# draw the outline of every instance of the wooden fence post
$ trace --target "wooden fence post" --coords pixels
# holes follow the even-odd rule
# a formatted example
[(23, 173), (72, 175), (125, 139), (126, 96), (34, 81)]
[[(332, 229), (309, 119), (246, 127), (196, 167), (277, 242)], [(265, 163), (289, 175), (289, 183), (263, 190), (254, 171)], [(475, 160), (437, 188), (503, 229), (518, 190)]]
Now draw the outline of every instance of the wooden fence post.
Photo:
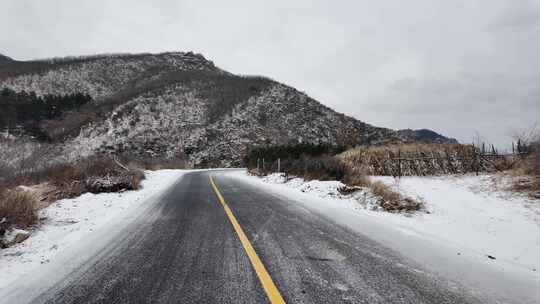
[(278, 158), (278, 173), (282, 172), (281, 171), (281, 167), (280, 158)]
[(398, 177), (401, 177), (402, 175), (401, 160), (401, 153), (399, 148), (398, 151)]
[(479, 157), (478, 152), (475, 151), (475, 162), (476, 176), (480, 175), (479, 174), (480, 165), (480, 161)]

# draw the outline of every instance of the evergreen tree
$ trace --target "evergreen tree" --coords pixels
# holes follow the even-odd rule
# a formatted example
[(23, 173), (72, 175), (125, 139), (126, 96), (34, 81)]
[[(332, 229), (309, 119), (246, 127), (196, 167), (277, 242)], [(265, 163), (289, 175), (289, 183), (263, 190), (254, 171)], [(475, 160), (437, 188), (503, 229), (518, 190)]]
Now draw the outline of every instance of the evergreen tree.
[(35, 92), (24, 92), (26, 91), (16, 92), (7, 88), (3, 88), (0, 92), (0, 130), (8, 129), (9, 130), (21, 127), (26, 133), (37, 136), (42, 135), (39, 129), (40, 123), (44, 121), (59, 118), (66, 112), (76, 110), (88, 103), (93, 99), (88, 94), (78, 93), (63, 95), (45, 95), (39, 98)]

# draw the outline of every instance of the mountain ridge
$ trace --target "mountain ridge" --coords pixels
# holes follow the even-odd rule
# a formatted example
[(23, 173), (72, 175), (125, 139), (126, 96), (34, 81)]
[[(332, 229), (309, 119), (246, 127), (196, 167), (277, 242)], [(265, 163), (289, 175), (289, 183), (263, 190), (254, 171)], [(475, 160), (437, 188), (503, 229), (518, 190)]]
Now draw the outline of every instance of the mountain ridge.
[(370, 125), (352, 117), (337, 112), (293, 88), (268, 78), (259, 76), (239, 76), (220, 69), (202, 55), (191, 52), (157, 53), (98, 55), (14, 62), (0, 67), (0, 89), (6, 88), (18, 92), (34, 92), (38, 97), (80, 94), (91, 97), (92, 101), (75, 110), (68, 111), (56, 119), (40, 122), (39, 126), (48, 140), (62, 146), (62, 154), (72, 159), (98, 153), (125, 154), (140, 158), (184, 158), (194, 166), (241, 166), (243, 158), (251, 147), (264, 145), (306, 143), (355, 146), (412, 140), (395, 131)]
[(454, 138), (447, 137), (429, 129), (415, 129), (417, 130), (409, 129), (402, 129), (397, 131), (401, 135), (413, 141), (428, 142), (438, 143), (459, 144), (458, 140)]

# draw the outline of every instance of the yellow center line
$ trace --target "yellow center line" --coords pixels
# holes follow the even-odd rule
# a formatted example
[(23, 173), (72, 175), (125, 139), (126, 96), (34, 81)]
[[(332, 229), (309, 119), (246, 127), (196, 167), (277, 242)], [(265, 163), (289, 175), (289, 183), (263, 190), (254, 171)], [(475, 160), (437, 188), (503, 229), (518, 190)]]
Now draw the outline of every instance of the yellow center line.
[(212, 176), (210, 176), (209, 179), (214, 191), (215, 192), (229, 219), (241, 242), (258, 277), (265, 291), (268, 298), (272, 304), (285, 303), (285, 302), (279, 291), (270, 276), (266, 269), (250, 242), (224, 198), (220, 192)]

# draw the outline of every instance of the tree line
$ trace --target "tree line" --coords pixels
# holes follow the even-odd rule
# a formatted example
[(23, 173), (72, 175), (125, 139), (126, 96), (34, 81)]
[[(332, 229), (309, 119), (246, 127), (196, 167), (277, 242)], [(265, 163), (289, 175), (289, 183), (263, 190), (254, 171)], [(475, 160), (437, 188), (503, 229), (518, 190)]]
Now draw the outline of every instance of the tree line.
[(283, 160), (290, 159), (298, 159), (304, 156), (309, 157), (317, 157), (325, 155), (336, 155), (346, 150), (346, 147), (342, 146), (305, 143), (300, 144), (280, 145), (276, 145), (259, 147), (255, 147), (250, 150), (245, 160), (248, 167), (255, 167), (258, 161), (262, 161), (263, 160), (269, 164), (274, 162), (279, 159)]
[(40, 123), (46, 120), (55, 119), (61, 117), (64, 113), (75, 110), (92, 101), (92, 97), (88, 94), (78, 93), (63, 95), (47, 95), (39, 96), (34, 92), (16, 92), (8, 88), (5, 88), (0, 91), (0, 130), (23, 129), (25, 133), (43, 139), (44, 134), (40, 129)]

